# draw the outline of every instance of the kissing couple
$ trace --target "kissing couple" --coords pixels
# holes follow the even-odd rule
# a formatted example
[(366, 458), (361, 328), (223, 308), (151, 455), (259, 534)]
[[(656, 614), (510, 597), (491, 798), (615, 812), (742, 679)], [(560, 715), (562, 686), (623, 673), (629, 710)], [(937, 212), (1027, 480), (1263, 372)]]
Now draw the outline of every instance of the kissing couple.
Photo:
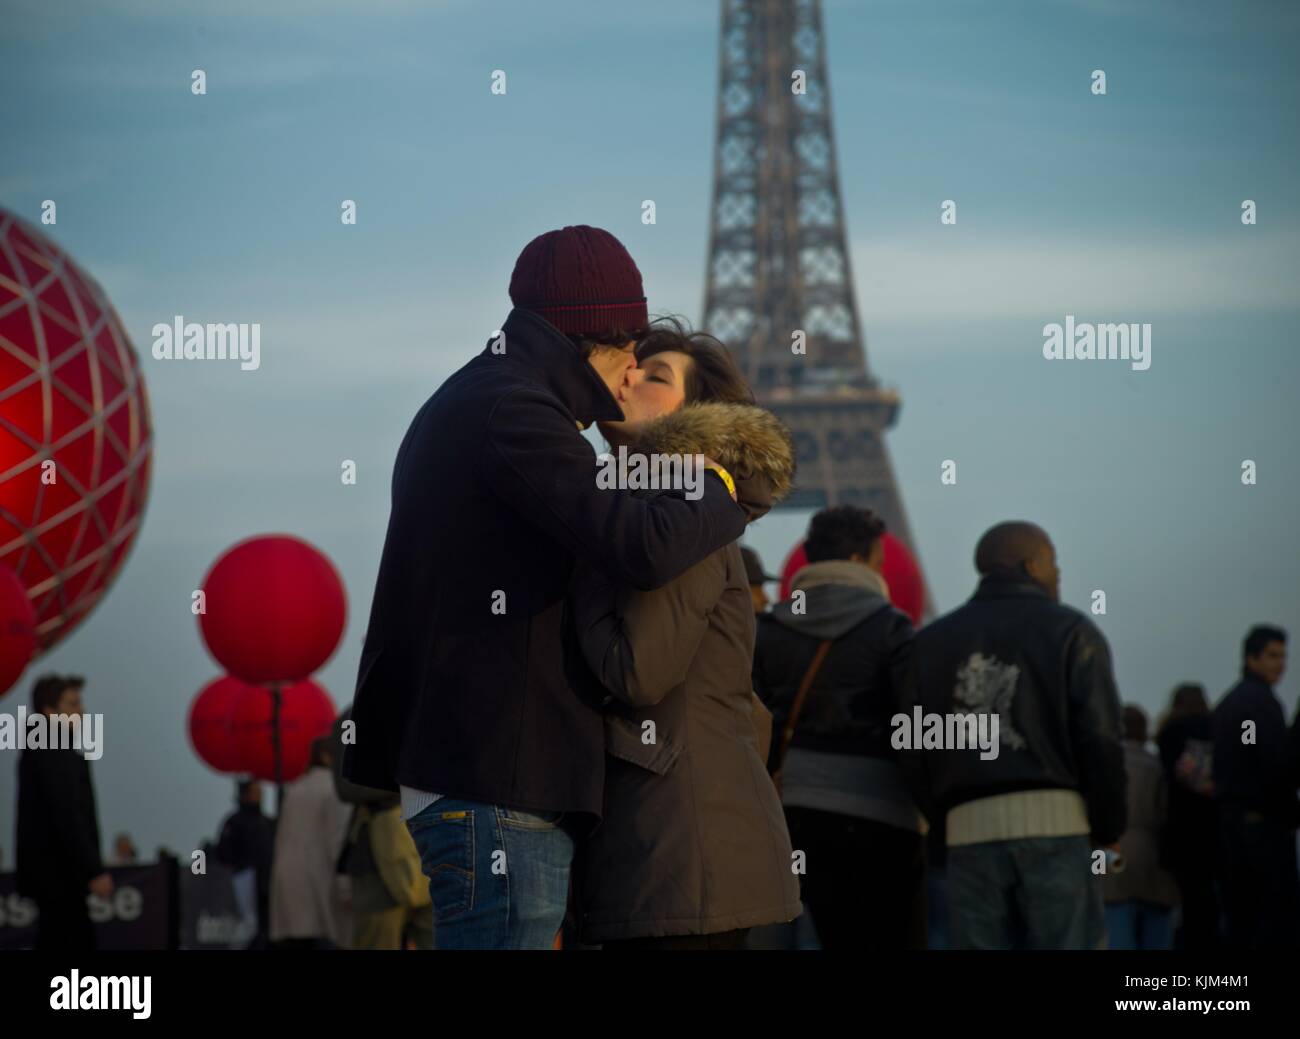
[[(549, 232), (531, 240), (517, 259), (509, 289), (513, 310), (485, 349), (447, 379), (416, 413), (396, 455), (390, 516), (352, 706), (356, 742), (345, 748), (343, 774), (352, 782), (401, 793), (402, 812), (430, 884), (437, 948), (553, 948), (571, 896), (583, 943), (619, 948), (740, 948), (750, 927), (792, 920), (802, 911), (786, 822), (765, 764), (772, 727), (750, 684), (756, 621), (738, 539), (790, 489), (795, 465), (789, 432), (755, 403), (746, 382), (721, 342), (671, 321), (650, 322), (640, 272), (624, 246), (607, 231), (582, 225)], [(584, 429), (592, 425), (623, 455), (702, 455), (699, 492), (608, 486)]]

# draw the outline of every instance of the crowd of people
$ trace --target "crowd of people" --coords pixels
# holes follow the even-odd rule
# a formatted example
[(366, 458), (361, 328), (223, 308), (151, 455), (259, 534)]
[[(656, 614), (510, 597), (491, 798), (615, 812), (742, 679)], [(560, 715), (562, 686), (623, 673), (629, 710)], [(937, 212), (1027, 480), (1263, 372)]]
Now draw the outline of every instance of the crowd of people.
[[(973, 546), (978, 585), (968, 602), (918, 629), (892, 602), (882, 570), (884, 522), (866, 507), (835, 505), (813, 515), (790, 596), (770, 604), (761, 560), (739, 544), (747, 528), (790, 492), (796, 464), (789, 431), (760, 406), (723, 344), (672, 321), (650, 322), (639, 270), (610, 233), (580, 225), (540, 235), (519, 254), (509, 289), (514, 308), (482, 352), (446, 381), (415, 415), (394, 462), (391, 511), (351, 708), (312, 750), (312, 768), (289, 785), (276, 822), (261, 814), (259, 785), (244, 783), (215, 853), (252, 887), (259, 947), (316, 948), (840, 949), (1193, 947), (1294, 948), (1300, 941), (1296, 833), (1300, 820), (1300, 714), (1288, 729), (1275, 688), (1285, 670), (1287, 634), (1259, 625), (1244, 640), (1241, 679), (1211, 711), (1202, 688), (1179, 686), (1150, 751), (1145, 713), (1120, 702), (1107, 641), (1088, 616), (1061, 603), (1056, 549), (1046, 531), (1027, 521), (997, 523)], [(57, 934), (83, 936), (71, 906), (105, 884), (85, 761), (43, 762), (26, 750), (20, 767), (19, 874)], [(594, 424), (618, 458), (689, 460), (681, 485), (600, 479), (585, 429)], [(36, 708), (57, 708), (63, 691), (45, 691)]]
[(234, 874), (241, 910), (256, 923), (247, 949), (426, 949), (432, 947), (432, 907), (415, 846), (401, 822), (397, 796), (358, 787), (343, 778), (338, 767), (347, 711), (336, 721), (332, 735), (313, 741), (308, 771), (287, 785), (277, 819), (263, 813), (261, 782), (245, 778), (237, 786), (237, 808), (224, 820), (213, 855)]
[[(449, 378), (417, 412), (396, 455), (388, 525), (355, 692), (356, 742), (344, 748), (344, 772), (354, 783), (397, 793), (430, 885), (437, 948), (545, 948), (552, 944), (629, 948), (737, 948), (765, 941), (808, 908), (822, 947), (917, 947), (929, 934), (958, 948), (1104, 946), (1109, 893), (1114, 930), (1150, 904), (1140, 835), (1166, 831), (1159, 785), (1131, 782), (1108, 644), (1089, 617), (1060, 603), (1055, 549), (1046, 533), (1029, 522), (998, 523), (974, 547), (979, 586), (969, 602), (917, 631), (890, 603), (881, 568), (883, 523), (867, 510), (844, 505), (815, 515), (791, 598), (761, 616), (739, 539), (792, 485), (790, 435), (760, 408), (722, 343), (669, 322), (649, 322), (639, 269), (612, 234), (580, 225), (539, 235), (519, 255), (508, 287), (514, 308), (482, 353)], [(1267, 626), (1247, 637), (1243, 681), (1219, 705), (1209, 751), (1179, 750), (1173, 775), (1181, 782), (1209, 760), (1211, 786), (1187, 791), (1213, 803), (1214, 819), (1196, 832), (1199, 853), (1224, 845), (1203, 867), (1223, 894), (1227, 937), (1240, 946), (1296, 941), (1296, 832), (1300, 755), (1273, 690), (1285, 659), (1285, 634)], [(626, 481), (597, 483), (585, 429), (593, 424), (619, 458), (699, 458), (702, 482), (690, 492)], [(965, 719), (997, 734), (991, 751), (904, 738), (894, 720)], [(1186, 862), (1172, 867), (1192, 887), (1204, 879)]]

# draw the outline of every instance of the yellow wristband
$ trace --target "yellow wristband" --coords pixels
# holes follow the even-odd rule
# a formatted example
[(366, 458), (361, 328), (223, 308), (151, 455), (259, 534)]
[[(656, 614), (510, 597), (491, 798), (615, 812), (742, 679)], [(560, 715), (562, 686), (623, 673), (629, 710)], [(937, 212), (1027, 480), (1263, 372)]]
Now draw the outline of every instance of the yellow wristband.
[(715, 464), (709, 464), (704, 467), (718, 474), (728, 489), (731, 496), (735, 499), (736, 493), (736, 489), (734, 480), (730, 473), (719, 465)]

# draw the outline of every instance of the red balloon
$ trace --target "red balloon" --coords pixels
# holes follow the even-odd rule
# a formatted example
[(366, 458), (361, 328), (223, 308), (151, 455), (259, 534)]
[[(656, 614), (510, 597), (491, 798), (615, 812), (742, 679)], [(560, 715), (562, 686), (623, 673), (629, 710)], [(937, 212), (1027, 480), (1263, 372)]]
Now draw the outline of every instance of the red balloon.
[(781, 600), (788, 599), (791, 594), (794, 575), (808, 563), (804, 541), (800, 540), (795, 545), (787, 557), (782, 569), (780, 592)]
[(229, 676), (223, 676), (208, 683), (195, 697), (189, 713), (188, 726), (191, 743), (198, 756), (213, 769), (223, 772), (239, 772), (243, 770), (239, 744), (233, 729), (233, 708), (243, 695), (254, 688)]
[[(889, 589), (891, 603), (909, 617), (915, 625), (920, 625), (923, 616), (925, 595), (923, 578), (920, 569), (907, 547), (891, 533), (887, 532), (882, 536), (883, 551), (882, 574)], [(790, 598), (794, 575), (808, 563), (804, 542), (799, 541), (787, 558), (782, 570), (781, 587), (781, 599)]]
[(102, 288), (38, 229), (0, 208), (0, 475), (0, 560), (12, 566), (34, 606), (39, 647), (47, 650), (76, 626), (101, 599), (117, 575), (139, 529), (148, 493), (152, 434), (149, 406), (138, 359), (122, 324)]
[(26, 590), (9, 565), (0, 564), (0, 697), (7, 693), (21, 676), (35, 653), (37, 645), (35, 612)]
[(924, 583), (921, 571), (907, 546), (891, 533), (887, 532), (882, 536), (883, 548), (882, 573), (888, 586), (892, 603), (909, 617), (915, 626), (922, 622), (925, 601)]
[[(329, 696), (321, 686), (310, 680), (282, 687), (280, 725), (283, 781), (288, 782), (302, 775), (308, 768), (312, 740), (330, 733), (337, 712)], [(272, 729), (273, 704), (271, 690), (259, 687), (246, 687), (235, 704), (232, 713), (232, 729), (238, 745), (242, 770), (264, 780), (275, 781)]]
[(307, 542), (289, 535), (266, 535), (240, 542), (219, 558), (203, 582), (206, 611), (199, 616), (201, 633), (212, 656), (232, 675), (252, 684), (296, 681), (315, 673), (334, 652), (342, 635), (346, 618), (346, 596), (340, 576), (328, 558)]

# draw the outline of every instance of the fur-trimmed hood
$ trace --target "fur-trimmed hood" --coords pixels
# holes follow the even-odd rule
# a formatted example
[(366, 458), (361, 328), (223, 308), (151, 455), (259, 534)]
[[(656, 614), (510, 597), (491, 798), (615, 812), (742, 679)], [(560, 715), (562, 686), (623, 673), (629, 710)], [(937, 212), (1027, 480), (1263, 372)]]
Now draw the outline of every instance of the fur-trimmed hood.
[(738, 501), (755, 520), (790, 492), (795, 472), (795, 455), (790, 431), (771, 412), (751, 404), (706, 402), (686, 405), (646, 424), (638, 433), (629, 448), (630, 452), (651, 454), (706, 455), (727, 469), (736, 481)]

